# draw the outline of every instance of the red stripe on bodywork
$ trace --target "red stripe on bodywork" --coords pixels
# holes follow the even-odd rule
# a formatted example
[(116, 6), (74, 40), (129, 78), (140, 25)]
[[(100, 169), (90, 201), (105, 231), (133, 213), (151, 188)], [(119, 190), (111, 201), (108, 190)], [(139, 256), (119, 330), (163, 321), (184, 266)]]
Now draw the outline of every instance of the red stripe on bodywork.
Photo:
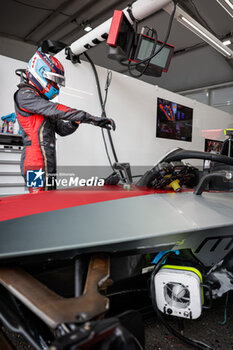
[(76, 188), (68, 190), (56, 190), (38, 193), (39, 194), (28, 194), (8, 197), (0, 198), (0, 221), (3, 221), (17, 218), (41, 213), (73, 207), (108, 201), (145, 195), (156, 193), (163, 193), (174, 192), (172, 191), (158, 191), (144, 188), (134, 187), (129, 191), (125, 190), (120, 186), (103, 186), (105, 187), (81, 188)]

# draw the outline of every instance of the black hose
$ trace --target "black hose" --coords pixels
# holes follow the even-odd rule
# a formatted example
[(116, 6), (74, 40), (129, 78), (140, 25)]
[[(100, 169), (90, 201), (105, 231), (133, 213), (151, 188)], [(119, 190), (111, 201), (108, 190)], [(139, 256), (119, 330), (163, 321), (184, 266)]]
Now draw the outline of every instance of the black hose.
[(120, 291), (107, 294), (106, 293), (106, 297), (109, 297), (121, 295), (127, 294), (125, 295), (132, 293), (139, 293), (148, 292), (148, 289), (146, 288), (142, 288), (140, 289), (134, 289), (122, 290)]
[(110, 156), (108, 151), (106, 139), (105, 137), (103, 128), (102, 127), (101, 131), (104, 144), (105, 149), (109, 163), (113, 171), (114, 171), (114, 170)]
[(176, 161), (178, 161), (186, 159), (195, 159), (210, 160), (216, 162), (222, 163), (233, 166), (233, 158), (220, 154), (216, 154), (208, 152), (195, 151), (179, 149), (169, 154), (164, 158), (163, 157), (163, 162), (167, 162), (168, 163)]
[(105, 109), (106, 101), (107, 103), (108, 90), (111, 83), (112, 77), (112, 72), (113, 71), (109, 70), (108, 71), (105, 87), (105, 96), (103, 105)]
[[(128, 66), (128, 71), (129, 73), (132, 77), (139, 78), (144, 74), (148, 67), (150, 63), (150, 59), (148, 59), (147, 64), (146, 62), (145, 66), (140, 74), (134, 74), (131, 70), (131, 61), (129, 61)], [(154, 54), (156, 49), (158, 38), (157, 32), (153, 28), (151, 29), (153, 34), (155, 34), (154, 43), (152, 51), (152, 55)], [(141, 65), (141, 62), (140, 63)]]
[[(85, 51), (84, 53), (85, 57), (86, 57), (91, 65), (95, 76), (97, 87), (98, 94), (101, 106), (102, 112), (102, 116), (106, 118), (105, 105), (103, 101), (100, 85), (98, 75), (95, 66), (93, 62), (89, 56)], [(108, 136), (115, 162), (118, 162), (118, 159), (116, 153), (111, 135), (110, 130), (107, 130)], [(105, 147), (109, 161), (111, 167), (113, 168), (107, 148), (106, 141), (105, 139), (104, 139)], [(104, 137), (104, 135), (102, 131), (103, 139)]]
[(163, 324), (167, 329), (167, 330), (182, 341), (198, 349), (205, 350), (213, 350), (212, 348), (205, 344), (199, 341), (193, 340), (184, 336), (171, 327), (165, 320), (163, 317), (162, 313), (160, 311), (157, 306), (156, 299), (156, 295), (154, 283), (154, 279), (156, 274), (157, 274), (166, 258), (174, 252), (167, 252), (161, 259), (155, 267), (153, 271), (152, 272), (150, 282), (150, 289), (151, 293), (152, 305), (156, 313), (158, 320), (162, 322)]

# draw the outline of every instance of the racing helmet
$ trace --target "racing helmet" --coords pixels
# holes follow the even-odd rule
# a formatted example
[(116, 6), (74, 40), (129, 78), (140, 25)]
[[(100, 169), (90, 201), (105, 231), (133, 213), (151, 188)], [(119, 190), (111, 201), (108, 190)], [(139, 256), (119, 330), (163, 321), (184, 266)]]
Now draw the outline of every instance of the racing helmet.
[(39, 49), (38, 49), (29, 62), (26, 71), (27, 78), (29, 83), (33, 85), (44, 95), (49, 99), (55, 98), (59, 93), (59, 86), (65, 86), (65, 82), (64, 69), (62, 65), (58, 59), (52, 56), (50, 56), (44, 53)]

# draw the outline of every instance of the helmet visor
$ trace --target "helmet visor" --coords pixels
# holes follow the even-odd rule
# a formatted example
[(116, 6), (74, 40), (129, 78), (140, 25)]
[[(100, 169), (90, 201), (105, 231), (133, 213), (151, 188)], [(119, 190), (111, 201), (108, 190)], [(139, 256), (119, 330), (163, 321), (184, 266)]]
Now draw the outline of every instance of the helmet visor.
[(61, 86), (65, 86), (65, 77), (62, 75), (51, 72), (45, 71), (44, 73), (44, 77), (49, 80), (52, 81), (57, 84)]

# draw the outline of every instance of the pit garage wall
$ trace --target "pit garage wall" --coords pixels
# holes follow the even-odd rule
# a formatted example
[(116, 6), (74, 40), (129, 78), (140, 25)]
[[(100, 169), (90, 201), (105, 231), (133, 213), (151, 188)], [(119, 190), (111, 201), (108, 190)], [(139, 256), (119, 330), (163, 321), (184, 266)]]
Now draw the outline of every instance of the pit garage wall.
[[(5, 148), (4, 143), (5, 135), (1, 136), (0, 153), (0, 196), (23, 194), (28, 192), (24, 186), (24, 180), (20, 173), (20, 162), (21, 152), (20, 147), (14, 145), (11, 149)], [(14, 112), (14, 103), (13, 96), (15, 92), (20, 81), (19, 77), (15, 75), (15, 70), (18, 68), (26, 68), (26, 63), (21, 61), (3, 56), (0, 55), (0, 71), (1, 75), (0, 82), (1, 80), (0, 93), (0, 133), (1, 135), (2, 125), (1, 116), (3, 116)], [(18, 134), (19, 126), (17, 121), (14, 125), (14, 134)]]
[(18, 69), (25, 69), (26, 67), (26, 63), (18, 60), (3, 56), (0, 55), (0, 68), (1, 76), (0, 99), (0, 117), (14, 112), (14, 103), (13, 96), (15, 92), (20, 81), (20, 78), (15, 74), (15, 70)]
[[(176, 147), (204, 151), (204, 138), (201, 130), (210, 129), (222, 129), (233, 126), (233, 117), (227, 113), (158, 87), (113, 71), (112, 81), (110, 86), (106, 108), (108, 117), (115, 120), (117, 127), (116, 131), (112, 135), (118, 158), (120, 162), (129, 162), (133, 165), (152, 165), (156, 162), (168, 151)], [(58, 137), (58, 165), (104, 165), (108, 164), (100, 129), (91, 125), (81, 125), (76, 133), (64, 138)], [(100, 116), (101, 112), (94, 75), (89, 63), (85, 62), (75, 65), (65, 59), (62, 52), (58, 56), (64, 65), (66, 73), (66, 87), (62, 89), (59, 98), (59, 102), (74, 108), (85, 110), (94, 115)], [(192, 142), (188, 142), (156, 138), (157, 96), (192, 108), (193, 108), (193, 129)], [(103, 93), (108, 70), (101, 67), (97, 67)], [(155, 78), (155, 82), (159, 83), (159, 78)], [(223, 134), (219, 139), (224, 140)], [(196, 163), (191, 164), (202, 165)]]

